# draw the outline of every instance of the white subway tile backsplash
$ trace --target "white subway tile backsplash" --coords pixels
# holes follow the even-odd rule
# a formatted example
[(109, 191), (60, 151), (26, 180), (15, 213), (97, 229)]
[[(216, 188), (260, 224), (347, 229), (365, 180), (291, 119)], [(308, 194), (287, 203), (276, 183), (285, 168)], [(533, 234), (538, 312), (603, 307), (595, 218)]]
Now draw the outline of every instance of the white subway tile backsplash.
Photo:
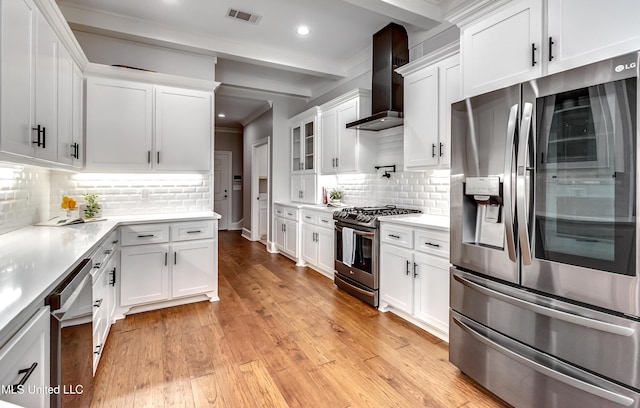
[(8, 165), (0, 165), (0, 234), (30, 225), (48, 219), (49, 215), (49, 189), (50, 171), (41, 169)]

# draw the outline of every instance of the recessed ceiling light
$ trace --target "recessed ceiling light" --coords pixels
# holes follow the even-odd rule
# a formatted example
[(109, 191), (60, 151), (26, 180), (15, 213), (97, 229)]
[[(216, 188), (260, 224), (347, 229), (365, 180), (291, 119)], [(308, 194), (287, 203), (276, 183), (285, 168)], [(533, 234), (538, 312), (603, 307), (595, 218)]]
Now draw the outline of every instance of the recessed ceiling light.
[(302, 25), (297, 28), (297, 33), (300, 35), (308, 35), (310, 32), (309, 28), (306, 26)]
[(225, 118), (227, 116), (223, 113), (219, 113), (217, 116), (221, 118)]

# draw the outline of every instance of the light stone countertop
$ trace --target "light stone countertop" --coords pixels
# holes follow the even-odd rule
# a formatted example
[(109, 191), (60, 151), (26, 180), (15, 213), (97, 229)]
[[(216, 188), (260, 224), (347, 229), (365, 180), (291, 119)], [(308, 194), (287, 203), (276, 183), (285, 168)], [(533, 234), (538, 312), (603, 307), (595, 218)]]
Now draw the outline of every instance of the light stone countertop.
[(89, 257), (108, 235), (119, 226), (132, 224), (206, 220), (220, 219), (220, 215), (213, 212), (193, 212), (195, 213), (157, 214), (107, 217), (104, 221), (58, 227), (40, 226), (31, 226), (0, 235), (0, 348), (44, 303), (44, 299), (82, 259)]
[(391, 223), (416, 227), (424, 227), (446, 231), (448, 231), (450, 227), (450, 219), (448, 216), (444, 216), (424, 214), (407, 214), (405, 215), (400, 215), (384, 216), (379, 218), (380, 223)]

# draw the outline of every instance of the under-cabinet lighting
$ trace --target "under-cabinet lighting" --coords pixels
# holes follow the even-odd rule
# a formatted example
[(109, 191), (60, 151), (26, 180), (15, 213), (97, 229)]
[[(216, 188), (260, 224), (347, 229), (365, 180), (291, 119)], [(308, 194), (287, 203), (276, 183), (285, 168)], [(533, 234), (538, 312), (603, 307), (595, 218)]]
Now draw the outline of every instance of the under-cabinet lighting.
[(219, 113), (217, 116), (220, 118), (224, 118), (227, 116), (223, 113)]
[(309, 34), (310, 32), (309, 28), (306, 26), (302, 25), (297, 28), (297, 33), (300, 35), (305, 36)]
[(72, 180), (83, 181), (91, 181), (95, 180), (102, 181), (130, 181), (147, 180), (151, 181), (164, 180), (203, 180), (203, 174), (164, 174), (146, 173), (142, 174), (136, 173), (77, 173), (72, 176)]

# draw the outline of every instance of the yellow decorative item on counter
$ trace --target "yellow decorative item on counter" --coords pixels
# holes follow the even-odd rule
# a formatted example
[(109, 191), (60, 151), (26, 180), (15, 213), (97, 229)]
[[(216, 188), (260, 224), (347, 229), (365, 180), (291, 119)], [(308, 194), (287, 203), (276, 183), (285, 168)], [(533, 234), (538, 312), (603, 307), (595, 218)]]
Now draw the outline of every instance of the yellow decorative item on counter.
[(63, 198), (61, 204), (61, 208), (68, 211), (72, 211), (76, 209), (76, 204), (77, 206), (76, 200), (68, 196), (63, 196)]

